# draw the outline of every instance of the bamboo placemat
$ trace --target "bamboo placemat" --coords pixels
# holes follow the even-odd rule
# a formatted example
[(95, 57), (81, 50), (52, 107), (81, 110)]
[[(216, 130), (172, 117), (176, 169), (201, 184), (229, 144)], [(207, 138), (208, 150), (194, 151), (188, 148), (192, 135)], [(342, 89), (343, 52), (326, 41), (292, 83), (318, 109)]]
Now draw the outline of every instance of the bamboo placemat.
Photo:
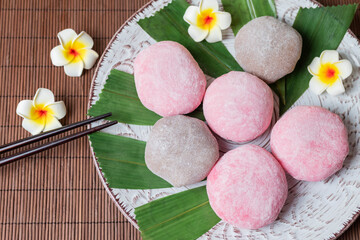
[[(59, 31), (69, 27), (78, 32), (84, 30), (92, 36), (95, 42), (94, 48), (100, 55), (114, 33), (135, 11), (145, 4), (149, 0), (77, 0), (50, 1), (46, 0), (0, 0), (0, 145), (29, 135), (21, 128), (21, 118), (14, 113), (19, 100), (32, 98), (38, 87), (50, 88), (58, 100), (64, 100), (69, 113), (62, 123), (69, 124), (86, 118), (88, 94), (94, 69), (88, 71), (80, 78), (66, 77), (62, 68), (52, 66), (49, 55), (52, 48), (59, 44), (56, 36)], [(0, 168), (0, 239), (140, 239), (140, 234), (119, 212), (104, 189), (96, 173), (90, 153), (87, 137)], [(352, 240), (360, 239), (360, 221), (358, 220), (340, 239)], [(351, 29), (360, 37), (360, 14), (359, 10)], [(360, 0), (321, 0), (325, 5), (355, 2)]]

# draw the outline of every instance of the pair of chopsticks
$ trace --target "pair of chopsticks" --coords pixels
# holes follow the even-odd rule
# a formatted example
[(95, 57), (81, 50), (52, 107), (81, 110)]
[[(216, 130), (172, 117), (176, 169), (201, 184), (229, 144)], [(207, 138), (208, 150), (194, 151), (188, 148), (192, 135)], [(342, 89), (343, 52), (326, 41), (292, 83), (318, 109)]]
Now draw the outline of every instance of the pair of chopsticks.
[[(55, 141), (46, 143), (46, 144), (29, 149), (11, 156), (0, 159), (0, 166), (4, 165), (29, 156), (43, 151), (62, 144), (103, 129), (116, 124), (118, 121), (112, 121), (107, 123), (79, 132), (73, 134), (56, 140)], [(36, 135), (26, 138), (7, 144), (0, 146), (0, 154), (4, 153), (11, 150), (42, 140), (59, 134), (68, 131), (88, 124), (99, 120), (103, 119), (112, 115), (112, 113), (108, 113), (95, 117), (91, 118), (59, 128), (51, 131)]]

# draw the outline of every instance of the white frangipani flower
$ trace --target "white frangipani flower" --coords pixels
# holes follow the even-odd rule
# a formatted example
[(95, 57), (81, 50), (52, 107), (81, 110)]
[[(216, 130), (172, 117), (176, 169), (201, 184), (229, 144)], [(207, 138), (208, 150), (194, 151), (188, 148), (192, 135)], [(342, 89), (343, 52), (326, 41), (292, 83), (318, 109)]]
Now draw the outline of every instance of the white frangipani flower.
[(311, 91), (318, 95), (326, 90), (330, 95), (337, 95), (346, 92), (342, 81), (351, 75), (352, 71), (352, 67), (351, 62), (345, 59), (339, 61), (339, 53), (334, 50), (326, 50), (322, 52), (320, 57), (315, 57), (312, 62), (308, 67), (308, 70), (313, 77), (311, 79), (309, 83), (309, 87)]
[(226, 12), (219, 12), (219, 6), (217, 0), (201, 0), (199, 7), (193, 6), (189, 6), (186, 11), (183, 17), (186, 22), (190, 24), (188, 31), (189, 35), (195, 40), (193, 41), (199, 42), (205, 39), (211, 43), (217, 42), (222, 40), (222, 34), (221, 30), (227, 29), (231, 23), (231, 15)]
[(36, 93), (33, 100), (23, 100), (17, 105), (16, 113), (20, 116), (24, 118), (22, 124), (23, 128), (28, 131), (33, 135), (58, 128), (62, 126), (58, 120), (62, 119), (66, 114), (66, 108), (64, 102), (62, 101), (55, 102), (54, 95), (50, 90), (43, 88), (39, 88)]
[(73, 29), (65, 29), (58, 33), (58, 38), (61, 44), (57, 46), (52, 49), (50, 55), (52, 62), (55, 66), (64, 66), (65, 74), (72, 77), (78, 77), (82, 75), (83, 69), (91, 69), (99, 56), (95, 51), (91, 49), (94, 44), (93, 40), (87, 33), (83, 31), (77, 35)]

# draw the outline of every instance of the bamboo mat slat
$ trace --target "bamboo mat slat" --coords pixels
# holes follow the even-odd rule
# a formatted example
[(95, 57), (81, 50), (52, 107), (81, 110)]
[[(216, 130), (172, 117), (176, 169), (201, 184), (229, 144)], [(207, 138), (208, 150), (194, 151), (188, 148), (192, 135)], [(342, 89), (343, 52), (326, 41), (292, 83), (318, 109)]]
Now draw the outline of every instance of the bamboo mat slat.
[[(49, 55), (52, 48), (59, 44), (56, 36), (59, 31), (69, 27), (78, 32), (84, 30), (94, 38), (94, 49), (101, 55), (114, 33), (132, 14), (150, 0), (61, 0), (0, 0), (0, 145), (28, 136), (21, 126), (21, 118), (15, 114), (17, 103), (24, 99), (31, 99), (38, 88), (43, 87), (51, 89), (58, 100), (64, 100), (69, 113), (62, 123), (69, 124), (86, 118), (87, 99), (94, 69), (87, 71), (79, 78), (66, 77), (62, 68), (52, 67)], [(140, 239), (140, 234), (117, 209), (104, 189), (98, 177), (90, 154), (88, 140), (84, 138), (0, 168), (0, 239), (127, 239), (131, 240)], [(339, 238), (343, 240), (360, 240), (360, 221), (358, 220)], [(357, 15), (351, 27), (355, 34), (360, 37), (360, 14), (358, 9)], [(358, 2), (360, 0), (321, 0), (324, 5)]]

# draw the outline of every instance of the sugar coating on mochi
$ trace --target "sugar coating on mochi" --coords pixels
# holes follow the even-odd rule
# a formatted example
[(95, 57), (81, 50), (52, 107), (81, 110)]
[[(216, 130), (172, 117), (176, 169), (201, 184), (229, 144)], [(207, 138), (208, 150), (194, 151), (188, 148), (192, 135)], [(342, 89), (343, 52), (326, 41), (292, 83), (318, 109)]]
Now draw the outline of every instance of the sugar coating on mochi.
[(204, 74), (195, 60), (187, 49), (178, 43), (170, 41), (163, 41), (154, 44), (139, 53), (134, 62), (134, 73), (136, 89), (141, 102), (147, 108), (162, 116), (171, 116), (179, 114), (186, 114), (195, 110), (200, 104), (204, 95), (206, 87), (206, 79)]
[(297, 62), (301, 56), (302, 46), (302, 37), (297, 31), (290, 26), (270, 16), (255, 18), (255, 19), (249, 22), (241, 28), (237, 34), (235, 41), (235, 45), (236, 59), (244, 70), (255, 75), (269, 83), (274, 82), (293, 71)]
[(296, 179), (308, 181), (320, 181), (327, 178), (342, 168), (343, 162), (348, 154), (349, 150), (349, 146), (347, 130), (340, 117), (324, 108), (315, 106), (298, 106), (288, 111), (275, 125), (272, 130), (270, 142), (272, 152), (287, 172)]
[(280, 165), (272, 155), (264, 149), (254, 145), (249, 144), (237, 148), (228, 152), (218, 161), (209, 174), (207, 180), (207, 192), (210, 204), (212, 208), (219, 217), (226, 222), (240, 228), (253, 229), (257, 229), (267, 225), (275, 221), (283, 206), (287, 197), (288, 188), (285, 174)]
[(204, 179), (208, 174), (213, 166), (219, 158), (219, 147), (215, 138), (205, 123), (202, 120), (180, 115), (163, 118), (156, 122), (150, 134), (149, 140), (147, 142), (145, 152), (145, 161), (148, 168), (155, 174), (164, 179), (176, 187), (197, 183)]
[(248, 73), (234, 71), (216, 78), (206, 91), (203, 104), (203, 109), (205, 118), (211, 129), (221, 137), (237, 142), (243, 142), (253, 140), (264, 132), (270, 126), (273, 110), (273, 95), (271, 90), (267, 84), (255, 76)]

